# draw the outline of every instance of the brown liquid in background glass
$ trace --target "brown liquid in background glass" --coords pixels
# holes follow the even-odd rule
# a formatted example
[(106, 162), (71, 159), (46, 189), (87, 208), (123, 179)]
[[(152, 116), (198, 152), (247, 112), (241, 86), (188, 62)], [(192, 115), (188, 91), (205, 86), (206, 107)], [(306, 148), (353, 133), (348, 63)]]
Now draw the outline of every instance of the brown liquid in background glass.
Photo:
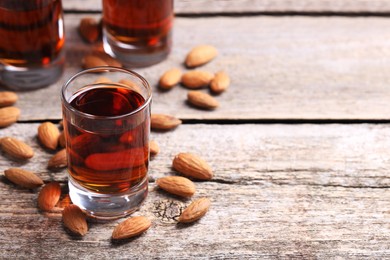
[[(69, 122), (64, 122), (67, 136), (68, 162), (68, 169), (70, 174), (79, 184), (88, 189), (100, 193), (115, 193), (124, 192), (143, 181), (147, 173), (149, 152), (147, 135), (149, 124), (143, 117), (144, 120), (135, 124), (135, 128), (121, 133), (107, 132), (103, 134), (99, 133), (88, 132), (73, 125)], [(79, 111), (96, 116), (118, 116), (130, 113), (144, 104), (145, 100), (141, 95), (127, 88), (121, 87), (99, 87), (76, 94), (70, 104)], [(119, 128), (124, 124), (132, 124), (136, 122), (127, 122), (126, 119), (116, 119), (115, 124)], [(83, 125), (87, 130), (89, 125)], [(140, 121), (140, 118), (135, 119)]]
[(170, 33), (173, 21), (173, 0), (103, 0), (103, 6), (104, 13), (103, 16), (105, 27), (109, 34), (113, 36), (117, 41), (142, 48), (149, 47), (149, 52), (159, 51), (172, 48), (171, 47)]
[(50, 63), (57, 58), (64, 44), (64, 37), (62, 27), (57, 24), (63, 22), (61, 0), (0, 0), (0, 64), (24, 67), (42, 66)]

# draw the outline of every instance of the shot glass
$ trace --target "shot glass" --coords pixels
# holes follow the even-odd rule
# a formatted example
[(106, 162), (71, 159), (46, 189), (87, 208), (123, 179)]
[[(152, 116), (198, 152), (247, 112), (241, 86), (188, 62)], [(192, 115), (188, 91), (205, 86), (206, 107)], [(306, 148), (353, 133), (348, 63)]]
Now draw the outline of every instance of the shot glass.
[(113, 219), (125, 216), (137, 210), (146, 197), (148, 192), (149, 137), (150, 133), (150, 121), (151, 89), (147, 81), (142, 77), (134, 72), (125, 69), (112, 67), (97, 67), (80, 72), (72, 77), (62, 88), (62, 104), (69, 177), (69, 192), (72, 202), (82, 208), (91, 216), (102, 219)]
[(64, 64), (64, 55), (63, 48), (65, 39), (64, 37), (63, 13), (61, 0), (0, 0), (0, 84), (16, 90), (28, 90), (47, 86), (58, 80), (62, 73)]
[(104, 50), (109, 54), (119, 60), (125, 65), (129, 67), (145, 67), (159, 62), (165, 59), (171, 50), (172, 40), (172, 27), (174, 15), (173, 8), (173, 0), (103, 0), (103, 36)]

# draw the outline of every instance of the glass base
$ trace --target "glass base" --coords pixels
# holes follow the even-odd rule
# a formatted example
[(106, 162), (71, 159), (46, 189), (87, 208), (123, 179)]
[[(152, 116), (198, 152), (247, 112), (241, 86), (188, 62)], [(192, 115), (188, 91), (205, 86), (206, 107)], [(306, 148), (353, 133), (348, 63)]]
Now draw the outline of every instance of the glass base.
[(45, 87), (57, 81), (61, 77), (64, 67), (65, 59), (62, 57), (49, 65), (44, 67), (28, 68), (23, 67), (7, 66), (7, 65), (0, 69), (0, 79), (1, 83), (5, 85), (9, 88), (15, 90), (30, 90)]
[(120, 61), (125, 67), (136, 68), (150, 66), (158, 63), (166, 59), (170, 52), (170, 47), (160, 49), (162, 50), (155, 50), (151, 52), (144, 49), (127, 44), (122, 43), (112, 39), (108, 33), (104, 31), (103, 36), (103, 47), (105, 52), (114, 58)]
[(99, 219), (107, 220), (116, 219), (127, 216), (137, 210), (145, 199), (148, 193), (148, 181), (147, 176), (144, 181), (137, 186), (125, 193), (113, 194), (104, 194), (96, 193), (86, 189), (78, 184), (76, 181), (69, 176), (69, 193), (72, 203), (78, 206), (82, 209), (85, 210), (87, 215)]

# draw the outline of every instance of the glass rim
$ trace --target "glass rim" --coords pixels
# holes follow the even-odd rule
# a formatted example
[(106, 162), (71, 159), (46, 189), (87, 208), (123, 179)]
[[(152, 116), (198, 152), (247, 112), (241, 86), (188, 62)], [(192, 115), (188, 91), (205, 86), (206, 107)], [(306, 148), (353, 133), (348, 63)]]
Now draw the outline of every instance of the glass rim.
[[(152, 98), (152, 91), (150, 86), (148, 82), (144, 77), (137, 73), (131, 70), (123, 68), (111, 66), (101, 66), (97, 67), (86, 69), (79, 72), (74, 75), (64, 83), (61, 89), (61, 96), (62, 104), (64, 104), (67, 109), (81, 116), (92, 119), (102, 119), (106, 120), (113, 119), (118, 119), (134, 115), (148, 107), (151, 102)], [(91, 73), (96, 73), (96, 71), (101, 71), (101, 70), (121, 72), (131, 75), (140, 79), (144, 85), (147, 91), (147, 97), (142, 105), (136, 109), (128, 113), (115, 116), (101, 116), (85, 113), (74, 108), (65, 97), (65, 92), (68, 86), (77, 78), (85, 74)], [(91, 85), (104, 84), (126, 86), (117, 82), (113, 82), (111, 83), (101, 83), (93, 84)]]

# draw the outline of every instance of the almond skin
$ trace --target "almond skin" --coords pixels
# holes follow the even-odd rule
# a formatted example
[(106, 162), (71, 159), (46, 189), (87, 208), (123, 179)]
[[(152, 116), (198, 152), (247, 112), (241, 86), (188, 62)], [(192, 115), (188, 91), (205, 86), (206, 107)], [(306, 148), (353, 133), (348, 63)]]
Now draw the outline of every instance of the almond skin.
[(97, 56), (91, 54), (87, 54), (82, 60), (82, 67), (85, 69), (87, 69), (95, 67), (104, 66), (108, 66), (107, 62), (106, 62), (101, 58)]
[(72, 204), (68, 206), (62, 211), (62, 219), (65, 227), (67, 227), (70, 231), (76, 235), (80, 236), (84, 236), (87, 232), (88, 231), (88, 227), (86, 219), (86, 215), (84, 213), (77, 205)]
[(171, 89), (180, 82), (182, 75), (182, 73), (180, 69), (176, 68), (172, 68), (164, 73), (160, 78), (159, 81), (159, 87), (162, 89), (167, 90)]
[(80, 35), (85, 41), (89, 43), (93, 43), (100, 39), (100, 32), (101, 30), (99, 22), (95, 19), (90, 17), (86, 17), (81, 19), (79, 26), (79, 31)]
[(18, 119), (20, 115), (20, 109), (12, 106), (8, 107), (6, 107), (0, 108), (0, 128), (6, 127), (11, 125), (15, 123)]
[(66, 145), (65, 133), (63, 130), (60, 134), (59, 138), (58, 139), (58, 143), (60, 147), (64, 148)]
[(204, 64), (209, 62), (216, 57), (218, 53), (217, 49), (213, 46), (209, 45), (201, 45), (194, 47), (187, 55), (185, 61), (186, 66), (191, 68), (192, 67), (200, 66)]
[(38, 128), (38, 138), (43, 145), (45, 147), (51, 150), (55, 150), (56, 149), (58, 145), (58, 141), (60, 134), (59, 129), (53, 123), (49, 122), (43, 122)]
[(177, 171), (188, 177), (201, 180), (209, 180), (213, 177), (213, 173), (210, 167), (203, 159), (196, 155), (189, 153), (178, 153), (180, 154), (176, 155), (173, 161), (172, 167)]
[(117, 225), (113, 231), (112, 235), (112, 239), (116, 240), (121, 239), (125, 239), (137, 236), (143, 233), (148, 229), (149, 229), (151, 225), (151, 221), (145, 217), (143, 216), (139, 216), (135, 217), (132, 217), (125, 220)]
[(122, 64), (117, 60), (112, 57), (108, 54), (102, 51), (95, 51), (91, 54), (99, 58), (105, 62), (108, 66), (121, 67), (122, 67)]
[(33, 172), (18, 168), (11, 168), (4, 171), (5, 177), (12, 182), (17, 185), (21, 187), (31, 189), (36, 188), (44, 184), (41, 178), (39, 177), (35, 174)]
[(48, 168), (51, 169), (58, 169), (62, 168), (67, 167), (67, 157), (66, 150), (65, 148), (59, 151), (54, 155), (52, 157), (49, 161), (48, 164)]
[(181, 81), (184, 86), (190, 89), (197, 89), (205, 87), (209, 85), (214, 76), (212, 73), (205, 71), (197, 70), (193, 70), (195, 71), (189, 71), (183, 74)]
[(223, 92), (229, 87), (230, 83), (230, 79), (228, 75), (228, 74), (223, 71), (219, 71), (221, 72), (217, 72), (214, 77), (210, 84), (210, 89), (213, 93), (218, 94), (222, 93)]
[(61, 188), (58, 182), (51, 182), (53, 183), (46, 184), (41, 190), (38, 196), (38, 206), (41, 210), (45, 211), (49, 211), (52, 210), (59, 200), (61, 195)]
[(158, 154), (160, 152), (160, 148), (157, 142), (153, 140), (149, 142), (149, 145), (150, 155), (154, 156)]
[(151, 117), (151, 128), (157, 130), (170, 130), (175, 128), (181, 124), (183, 122), (182, 121), (173, 116), (164, 114), (152, 114)]
[(174, 194), (183, 197), (190, 197), (194, 194), (196, 190), (195, 185), (192, 181), (187, 178), (179, 176), (169, 176), (157, 179), (156, 184), (162, 189), (172, 194)]
[(13, 105), (18, 99), (18, 97), (16, 93), (15, 92), (7, 91), (1, 91), (0, 94), (0, 107), (4, 107)]
[(178, 220), (181, 223), (190, 223), (200, 219), (201, 218), (206, 214), (209, 209), (211, 203), (209, 199), (207, 198), (201, 198), (192, 202), (182, 213)]
[(1, 146), (3, 151), (10, 156), (14, 158), (19, 159), (25, 160), (33, 157), (34, 153), (33, 149), (30, 146), (23, 142), (17, 139), (10, 137), (5, 137), (1, 139)]
[(189, 91), (187, 95), (187, 99), (189, 103), (199, 108), (210, 110), (212, 110), (218, 107), (219, 106), (219, 102), (209, 94), (198, 91)]

